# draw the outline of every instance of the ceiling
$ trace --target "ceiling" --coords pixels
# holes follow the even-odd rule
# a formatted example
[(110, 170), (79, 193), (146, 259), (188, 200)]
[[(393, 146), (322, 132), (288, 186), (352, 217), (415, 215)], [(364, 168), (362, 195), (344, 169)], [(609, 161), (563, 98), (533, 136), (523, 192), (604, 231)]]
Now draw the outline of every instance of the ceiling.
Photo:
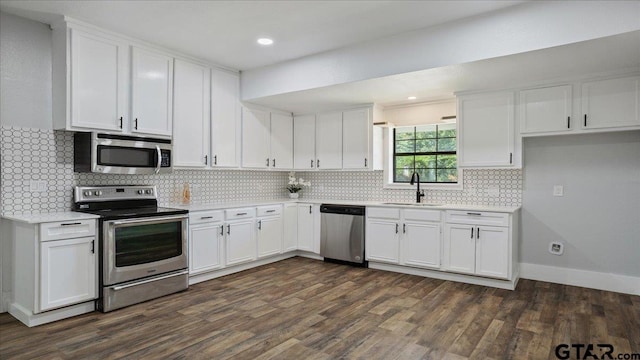
[[(298, 114), (345, 108), (359, 104), (377, 103), (385, 107), (449, 99), (453, 99), (456, 92), (490, 90), (532, 86), (556, 82), (573, 81), (587, 74), (593, 76), (640, 71), (640, 30), (618, 35), (566, 45), (501, 57), (367, 80), (260, 98), (250, 102), (261, 105), (286, 110)], [(408, 96), (416, 96), (417, 100), (407, 100)]]
[[(265, 1), (158, 1), (150, 0), (108, 1), (0, 0), (0, 10), (49, 24), (55, 19), (53, 15), (65, 15), (101, 27), (238, 70), (247, 70), (355, 44), (432, 26), (509, 7), (524, 1), (476, 1)], [(255, 42), (258, 37), (272, 37), (276, 43), (270, 47), (262, 47)]]

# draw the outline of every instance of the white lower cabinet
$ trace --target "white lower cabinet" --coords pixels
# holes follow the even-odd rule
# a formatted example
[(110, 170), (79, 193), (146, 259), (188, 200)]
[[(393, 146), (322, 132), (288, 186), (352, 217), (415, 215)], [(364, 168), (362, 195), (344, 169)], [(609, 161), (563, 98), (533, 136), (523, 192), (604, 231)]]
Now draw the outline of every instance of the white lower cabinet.
[(97, 294), (96, 283), (96, 274), (95, 237), (80, 238), (41, 242), (40, 247), (40, 311), (44, 311), (95, 299)]
[(368, 261), (377, 261), (408, 266), (428, 268), (439, 268), (441, 251), (441, 211), (433, 210), (423, 210), (388, 208), (367, 208), (366, 235), (366, 257)]
[(281, 213), (282, 205), (276, 205), (278, 206), (260, 207), (258, 209), (258, 215), (265, 215), (257, 217), (257, 232), (258, 254), (258, 258), (262, 258), (282, 253), (283, 239), (283, 223)]
[[(447, 223), (445, 227), (445, 268), (449, 271), (502, 279), (511, 279), (513, 272), (512, 267), (516, 260), (516, 251), (512, 243), (513, 235), (513, 228), (511, 215), (497, 213), (481, 212), (447, 211)], [(503, 226), (492, 226), (498, 224)]]
[(255, 231), (254, 229), (255, 223), (253, 219), (228, 222), (226, 224), (226, 265), (234, 265), (255, 260), (256, 258), (256, 250)]
[(316, 205), (310, 204), (298, 203), (298, 225), (297, 230), (298, 246), (298, 250), (320, 253), (317, 249), (316, 242), (315, 230), (317, 227), (315, 223), (315, 209)]
[(283, 252), (287, 252), (296, 251), (298, 248), (298, 205), (295, 203), (284, 204), (283, 229)]
[(224, 227), (223, 223), (224, 215), (222, 211), (205, 211), (203, 212), (191, 212), (189, 218), (189, 274), (192, 275), (222, 268), (224, 265), (223, 248), (224, 238)]

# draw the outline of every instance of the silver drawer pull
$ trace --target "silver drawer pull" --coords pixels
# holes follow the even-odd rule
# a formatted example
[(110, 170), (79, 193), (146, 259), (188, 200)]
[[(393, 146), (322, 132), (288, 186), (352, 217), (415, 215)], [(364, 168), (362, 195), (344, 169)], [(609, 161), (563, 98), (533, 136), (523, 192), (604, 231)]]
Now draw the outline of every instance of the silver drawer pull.
[(83, 223), (79, 222), (75, 222), (73, 223), (62, 223), (61, 226), (69, 226), (80, 225)]
[(272, 213), (276, 211), (277, 210), (267, 210), (266, 213)]
[(467, 212), (467, 215), (481, 216), (483, 214), (479, 213), (471, 212)]
[(214, 217), (212, 216), (202, 216), (204, 217), (200, 217), (200, 219), (211, 219)]
[(238, 213), (235, 215), (239, 216), (243, 215), (247, 215), (246, 211), (245, 213)]

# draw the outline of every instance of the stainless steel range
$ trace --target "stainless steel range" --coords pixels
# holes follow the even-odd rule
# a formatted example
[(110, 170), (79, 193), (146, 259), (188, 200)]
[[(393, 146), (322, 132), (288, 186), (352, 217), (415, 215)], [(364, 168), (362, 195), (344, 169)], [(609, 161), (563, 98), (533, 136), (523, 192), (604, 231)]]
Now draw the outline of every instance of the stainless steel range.
[(100, 297), (97, 302), (97, 309), (106, 312), (183, 290), (188, 288), (187, 228), (188, 210), (157, 207), (157, 188), (153, 186), (129, 186), (110, 186), (76, 187), (74, 192), (75, 210), (99, 215), (100, 233), (99, 239), (100, 265)]

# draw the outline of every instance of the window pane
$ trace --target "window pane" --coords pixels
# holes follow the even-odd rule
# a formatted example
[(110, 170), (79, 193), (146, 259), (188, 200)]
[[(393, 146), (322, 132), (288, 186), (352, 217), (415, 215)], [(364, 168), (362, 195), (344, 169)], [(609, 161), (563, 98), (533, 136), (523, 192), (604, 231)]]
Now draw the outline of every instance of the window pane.
[(414, 127), (397, 127), (399, 128), (395, 128), (395, 140), (401, 140), (414, 139), (414, 131), (415, 131)]
[(435, 152), (436, 150), (436, 141), (434, 138), (433, 140), (429, 139), (424, 139), (426, 140), (416, 140), (416, 152)]
[(438, 155), (437, 158), (437, 168), (441, 168), (456, 169), (457, 167), (457, 156), (455, 155)]
[(416, 169), (420, 177), (420, 181), (421, 183), (428, 182), (435, 182), (436, 180), (436, 170), (434, 169)]
[(394, 182), (409, 182), (411, 177), (412, 171), (408, 171), (400, 169), (397, 169), (394, 175)]
[(413, 171), (414, 165), (414, 156), (412, 155), (410, 156), (396, 156), (395, 161), (395, 166), (396, 170), (402, 170), (404, 169), (408, 171), (410, 176)]
[(426, 126), (417, 126), (416, 129), (416, 139), (431, 139), (436, 138), (436, 126), (434, 125), (430, 125)]
[(439, 138), (450, 137), (456, 137), (456, 125), (457, 124), (454, 123), (450, 124), (443, 124), (438, 126), (438, 136)]
[(437, 170), (438, 178), (438, 182), (457, 182), (457, 169), (439, 169)]
[(436, 156), (434, 155), (419, 155), (415, 157), (415, 167), (420, 168), (435, 168), (436, 166)]
[(401, 141), (396, 141), (395, 146), (395, 152), (398, 153), (412, 153), (414, 152), (415, 140), (405, 140)]
[(456, 151), (456, 140), (455, 138), (452, 138), (448, 139), (439, 139), (438, 142), (438, 147), (437, 151), (441, 152), (444, 151)]

